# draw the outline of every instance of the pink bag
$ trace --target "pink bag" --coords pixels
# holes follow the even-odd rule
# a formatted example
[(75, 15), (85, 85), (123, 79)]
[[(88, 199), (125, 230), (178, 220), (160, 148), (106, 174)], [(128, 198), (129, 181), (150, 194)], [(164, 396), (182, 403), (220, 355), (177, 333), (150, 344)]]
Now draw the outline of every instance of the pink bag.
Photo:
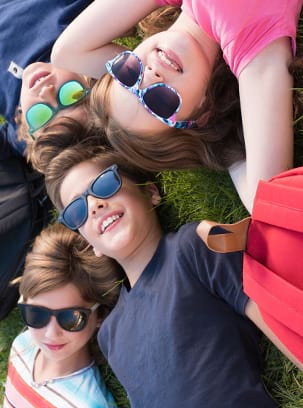
[[(267, 182), (260, 181), (256, 193), (251, 217), (245, 219), (235, 224), (219, 224), (208, 221), (202, 221), (198, 228), (198, 232), (208, 247), (216, 252), (226, 252), (244, 250), (243, 271), (243, 283), (244, 291), (258, 306), (264, 320), (279, 339), (299, 360), (303, 362), (303, 213), (303, 167), (298, 167), (275, 176)], [(211, 235), (211, 231), (214, 226), (219, 226), (225, 229), (227, 233)]]

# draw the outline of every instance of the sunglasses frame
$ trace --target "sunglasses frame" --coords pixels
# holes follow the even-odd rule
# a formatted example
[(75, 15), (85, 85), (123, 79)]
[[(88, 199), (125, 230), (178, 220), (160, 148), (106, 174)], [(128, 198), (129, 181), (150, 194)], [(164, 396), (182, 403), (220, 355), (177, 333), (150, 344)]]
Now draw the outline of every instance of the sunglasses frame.
[[(53, 119), (58, 112), (65, 109), (76, 105), (82, 101), (90, 94), (91, 90), (91, 88), (86, 88), (80, 81), (76, 80), (70, 80), (65, 82), (60, 86), (58, 90), (56, 100), (57, 98), (57, 104), (58, 104), (56, 108), (48, 104), (43, 102), (39, 102), (32, 105), (27, 110), (25, 115), (26, 121), (29, 127), (29, 133), (33, 140), (35, 140), (33, 133), (42, 128)], [(69, 105), (63, 105), (60, 101), (59, 97), (61, 89), (67, 84), (72, 82), (76, 82), (76, 83), (80, 84), (83, 89), (83, 94), (80, 99), (79, 98), (76, 102)], [(28, 118), (28, 112), (34, 107), (39, 105), (42, 105), (47, 107), (51, 110), (52, 114), (52, 116), (42, 125), (36, 128), (33, 128), (30, 124)]]
[[(142, 89), (138, 88), (141, 82), (143, 77), (144, 66), (142, 61), (138, 55), (131, 51), (127, 50), (120, 53), (112, 59), (106, 62), (105, 66), (107, 71), (112, 77), (116, 82), (136, 96), (144, 108), (152, 115), (163, 123), (170, 127), (173, 127), (179, 129), (184, 129), (193, 127), (195, 125), (195, 121), (192, 120), (188, 121), (176, 121), (176, 116), (182, 104), (182, 99), (180, 94), (172, 87), (162, 82), (152, 84)], [(144, 99), (144, 95), (150, 90), (157, 87), (165, 87), (169, 89), (178, 96), (179, 100), (179, 104), (174, 113), (169, 118), (165, 118), (161, 116), (156, 113), (145, 103)], [(112, 69), (116, 61), (120, 59), (122, 55), (128, 55), (126, 54), (134, 56), (138, 60), (140, 69), (139, 75), (137, 80), (134, 85), (130, 86), (126, 85), (117, 78)]]
[[(122, 179), (118, 171), (118, 164), (114, 164), (107, 168), (100, 173), (90, 184), (87, 190), (82, 193), (82, 194), (71, 201), (62, 211), (59, 215), (57, 221), (59, 222), (68, 228), (74, 231), (78, 230), (87, 220), (88, 216), (88, 211), (87, 196), (90, 195), (97, 198), (103, 199), (107, 199), (111, 197), (117, 193), (120, 189), (122, 185)], [(119, 182), (118, 188), (112, 193), (105, 196), (98, 195), (93, 192), (93, 186), (96, 181), (103, 175), (108, 172), (113, 173), (116, 178)], [(65, 221), (64, 216), (66, 212), (75, 201), (81, 199), (85, 202), (85, 206), (86, 212), (84, 220), (79, 225), (75, 227), (71, 226)]]
[[(79, 332), (85, 329), (87, 325), (89, 317), (100, 305), (97, 301), (93, 306), (89, 308), (79, 307), (73, 307), (58, 309), (50, 309), (46, 307), (42, 306), (29, 304), (27, 303), (23, 303), (23, 298), (22, 296), (18, 302), (18, 306), (21, 314), (22, 319), (27, 326), (32, 328), (39, 329), (46, 327), (50, 323), (51, 316), (55, 316), (58, 325), (64, 330), (70, 332)], [(86, 319), (82, 326), (76, 329), (72, 330), (63, 327), (58, 318), (61, 312), (70, 311), (84, 313)], [(23, 315), (24, 310), (29, 307), (38, 309), (48, 313), (48, 318), (45, 324), (41, 326), (37, 327), (28, 323), (25, 319)]]

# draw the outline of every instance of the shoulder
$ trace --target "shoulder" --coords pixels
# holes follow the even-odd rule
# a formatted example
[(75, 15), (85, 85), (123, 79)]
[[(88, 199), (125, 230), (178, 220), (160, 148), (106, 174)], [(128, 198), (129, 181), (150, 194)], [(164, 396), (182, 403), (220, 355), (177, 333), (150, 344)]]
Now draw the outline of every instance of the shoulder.
[(243, 292), (243, 251), (227, 253), (219, 253), (209, 250), (199, 236), (196, 231), (198, 223), (190, 223), (183, 226), (173, 235), (176, 242), (176, 249), (174, 262), (180, 266), (179, 269), (188, 276), (190, 274), (200, 281), (207, 290), (214, 295), (223, 299), (239, 313), (243, 314), (248, 297)]
[(176, 255), (181, 254), (185, 256), (189, 256), (193, 260), (198, 257), (201, 266), (202, 264), (212, 266), (224, 263), (227, 268), (230, 263), (234, 267), (242, 266), (243, 252), (220, 253), (212, 251), (208, 248), (200, 237), (197, 232), (198, 222), (191, 222), (183, 225), (175, 232), (167, 235), (167, 242), (171, 240), (174, 244), (177, 252)]
[(81, 407), (93, 408), (94, 407), (102, 408), (106, 408), (110, 407), (115, 408), (116, 406), (112, 395), (107, 388), (103, 379), (101, 375), (99, 367), (95, 364), (90, 366), (85, 369), (71, 381), (74, 383), (75, 388), (75, 392), (78, 393), (78, 397), (81, 401)]
[(30, 334), (29, 330), (25, 330), (18, 335), (17, 336), (14, 340), (12, 344), (12, 348), (13, 348), (16, 350), (24, 349), (25, 345), (26, 347), (30, 346), (34, 347), (34, 342), (33, 342), (31, 334)]

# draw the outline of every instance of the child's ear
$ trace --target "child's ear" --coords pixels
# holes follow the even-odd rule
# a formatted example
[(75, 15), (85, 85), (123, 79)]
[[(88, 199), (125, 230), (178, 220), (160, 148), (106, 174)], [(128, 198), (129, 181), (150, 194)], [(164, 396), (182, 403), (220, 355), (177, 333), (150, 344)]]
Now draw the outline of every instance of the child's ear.
[(146, 188), (151, 198), (151, 201), (154, 206), (155, 206), (159, 205), (161, 201), (161, 197), (158, 189), (156, 185), (154, 184), (148, 184)]

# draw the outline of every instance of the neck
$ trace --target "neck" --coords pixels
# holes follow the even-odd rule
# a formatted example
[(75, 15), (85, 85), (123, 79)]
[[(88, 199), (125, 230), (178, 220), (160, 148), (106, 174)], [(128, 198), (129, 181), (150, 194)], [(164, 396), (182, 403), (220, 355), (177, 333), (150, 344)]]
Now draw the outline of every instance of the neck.
[(117, 260), (123, 268), (128, 278), (131, 287), (133, 287), (137, 281), (152, 258), (158, 246), (163, 234), (160, 228), (149, 231), (148, 236), (145, 237), (140, 246), (136, 248), (125, 258)]
[(66, 376), (75, 372), (85, 367), (91, 363), (92, 359), (89, 352), (88, 346), (77, 355), (73, 355), (67, 360), (54, 361), (43, 354), (41, 350), (38, 351), (35, 362), (34, 367), (34, 371), (33, 375), (35, 383), (42, 383), (60, 377)]

